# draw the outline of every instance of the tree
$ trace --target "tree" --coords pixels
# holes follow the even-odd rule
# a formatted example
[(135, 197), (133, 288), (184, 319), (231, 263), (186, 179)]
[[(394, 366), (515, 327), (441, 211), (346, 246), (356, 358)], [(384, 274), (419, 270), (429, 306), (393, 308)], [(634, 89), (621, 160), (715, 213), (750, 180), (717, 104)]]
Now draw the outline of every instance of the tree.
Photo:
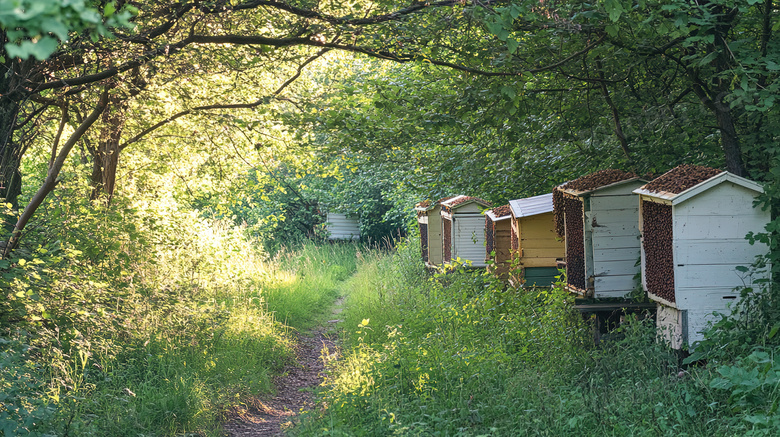
[[(95, 2), (92, 10), (77, 1), (89, 14), (91, 26), (86, 26), (77, 19), (65, 18), (63, 27), (47, 20), (38, 29), (25, 20), (3, 24), (3, 37), (9, 44), (21, 39), (20, 47), (27, 48), (27, 52), (7, 48), (3, 60), (4, 78), (0, 85), (0, 113), (3, 122), (0, 126), (0, 138), (6, 139), (0, 146), (0, 154), (4, 157), (0, 175), (6, 199), (15, 207), (20, 192), (18, 163), (26, 149), (19, 132), (36, 129), (35, 124), (49, 108), (58, 107), (66, 113), (76, 106), (113, 107), (103, 119), (108, 128), (105, 138), (95, 149), (96, 169), (110, 168), (119, 151), (115, 144), (122, 130), (116, 113), (121, 111), (124, 101), (138, 89), (121, 89), (120, 84), (137, 84), (146, 82), (159, 71), (170, 71), (178, 65), (177, 60), (194, 56), (203, 45), (221, 46), (228, 54), (237, 46), (246, 46), (279, 62), (287, 62), (298, 58), (300, 54), (289, 48), (302, 47), (347, 50), (379, 58), (406, 62), (418, 59), (420, 50), (403, 51), (387, 42), (400, 40), (400, 36), (414, 25), (421, 29), (440, 17), (430, 11), (463, 9), (458, 1), (414, 3), (404, 8), (394, 10), (392, 2), (378, 4), (373, 12), (359, 14), (360, 3), (352, 6), (336, 4), (327, 8), (313, 9), (304, 2), (299, 5), (260, 0), (249, 0), (237, 2), (178, 2), (137, 4), (131, 32), (114, 29), (114, 38), (104, 37), (103, 24), (94, 22), (95, 9), (110, 17), (118, 9), (127, 13), (124, 3)], [(59, 36), (62, 43), (47, 59), (22, 58), (29, 53), (41, 58), (52, 49), (47, 31)], [(16, 239), (35, 209), (27, 207), (14, 229)], [(52, 11), (54, 16), (65, 15), (66, 2), (61, 2)], [(29, 44), (39, 36), (44, 45), (34, 48)], [(78, 32), (68, 40), (62, 27)], [(101, 185), (111, 187), (111, 181), (100, 176)], [(72, 120), (77, 118), (63, 115), (62, 120)], [(50, 174), (59, 174), (59, 169), (50, 169)], [(89, 129), (79, 130), (79, 135), (84, 135)], [(62, 161), (53, 158), (52, 165)]]

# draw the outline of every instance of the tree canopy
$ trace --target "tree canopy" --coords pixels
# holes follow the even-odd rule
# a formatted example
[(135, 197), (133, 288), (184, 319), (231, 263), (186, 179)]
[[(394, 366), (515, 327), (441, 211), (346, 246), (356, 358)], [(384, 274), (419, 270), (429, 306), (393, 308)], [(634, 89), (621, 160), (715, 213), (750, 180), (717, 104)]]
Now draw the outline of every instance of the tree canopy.
[[(4, 54), (0, 90), (2, 194), (15, 209), (20, 197), (30, 204), (9, 220), (18, 237), (37, 208), (57, 184), (61, 169), (78, 149), (80, 163), (90, 165), (91, 198), (109, 201), (122, 182), (150, 189), (149, 171), (176, 174), (165, 186), (176, 186), (182, 197), (207, 210), (240, 216), (237, 202), (222, 198), (224, 193), (245, 193), (242, 183), (265, 192), (284, 192), (309, 206), (334, 204), (360, 211), (362, 194), (389, 203), (384, 216), (402, 220), (414, 199), (464, 192), (499, 202), (541, 192), (584, 173), (606, 167), (621, 167), (642, 173), (659, 173), (681, 163), (713, 165), (767, 183), (767, 205), (777, 196), (780, 164), (775, 100), (780, 59), (774, 30), (778, 25), (774, 2), (749, 0), (694, 3), (679, 1), (532, 2), (504, 1), (377, 2), (220, 0), (173, 2), (80, 1), (47, 3), (8, 1), (0, 4)], [(47, 167), (48, 178), (21, 173), (23, 158)], [(22, 180), (38, 181), (40, 188), (24, 185)], [(301, 176), (328, 183), (302, 182)], [(125, 164), (126, 178), (116, 181)]]

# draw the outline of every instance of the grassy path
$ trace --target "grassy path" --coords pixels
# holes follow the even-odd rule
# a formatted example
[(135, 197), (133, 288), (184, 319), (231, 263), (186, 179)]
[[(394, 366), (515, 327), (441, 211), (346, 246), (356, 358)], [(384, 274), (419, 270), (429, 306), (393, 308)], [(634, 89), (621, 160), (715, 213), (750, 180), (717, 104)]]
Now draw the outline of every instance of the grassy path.
[[(281, 375), (273, 381), (277, 390), (275, 394), (254, 399), (242, 408), (234, 408), (223, 428), (229, 437), (255, 437), (283, 435), (283, 430), (293, 425), (294, 420), (301, 411), (313, 408), (312, 391), (321, 384), (325, 363), (323, 355), (327, 356), (336, 353), (335, 340), (337, 336), (332, 326), (341, 320), (333, 318), (298, 336), (296, 348), (296, 361), (285, 368)], [(342, 311), (343, 298), (338, 298), (330, 312), (334, 317)]]

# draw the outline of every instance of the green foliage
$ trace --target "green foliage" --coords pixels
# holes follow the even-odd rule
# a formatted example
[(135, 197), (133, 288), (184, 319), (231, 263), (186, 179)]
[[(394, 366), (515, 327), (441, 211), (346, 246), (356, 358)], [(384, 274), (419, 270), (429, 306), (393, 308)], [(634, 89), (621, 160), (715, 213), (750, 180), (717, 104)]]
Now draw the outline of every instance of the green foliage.
[(288, 330), (309, 327), (318, 312), (336, 297), (336, 282), (348, 277), (355, 265), (353, 246), (304, 247), (300, 252), (289, 249), (268, 260), (257, 240), (248, 238), (244, 230), (223, 222), (205, 221), (197, 212), (184, 210), (170, 198), (157, 199), (116, 197), (110, 207), (91, 205), (83, 195), (89, 187), (63, 182), (44, 206), (45, 218), (26, 237), (13, 258), (1, 261), (0, 338), (0, 430), (8, 430), (6, 435), (149, 435), (181, 435), (183, 431), (214, 432), (226, 410), (272, 388), (272, 375), (292, 358), (293, 340)]
[(658, 340), (653, 317), (629, 316), (607, 339), (594, 346), (590, 337), (590, 327), (571, 307), (570, 297), (560, 288), (520, 290), (507, 287), (478, 271), (456, 268), (445, 274), (429, 275), (421, 265), (416, 245), (404, 243), (391, 256), (368, 257), (348, 283), (343, 328), (344, 347), (339, 362), (330, 362), (331, 371), (320, 395), (320, 405), (294, 431), (294, 435), (771, 435), (777, 431), (777, 347), (755, 350), (730, 361), (695, 367), (680, 367), (680, 355)]
[(84, 0), (50, 0), (46, 1), (26, 0), (0, 0), (0, 27), (8, 42), (3, 46), (8, 57), (26, 59), (32, 56), (39, 60), (44, 60), (57, 49), (58, 43), (68, 41), (71, 32), (91, 31), (93, 40), (101, 36), (110, 36), (109, 27), (132, 27), (130, 20), (137, 11), (133, 5), (125, 4), (118, 10), (115, 2), (108, 3), (102, 2), (103, 7), (100, 11), (94, 1)]

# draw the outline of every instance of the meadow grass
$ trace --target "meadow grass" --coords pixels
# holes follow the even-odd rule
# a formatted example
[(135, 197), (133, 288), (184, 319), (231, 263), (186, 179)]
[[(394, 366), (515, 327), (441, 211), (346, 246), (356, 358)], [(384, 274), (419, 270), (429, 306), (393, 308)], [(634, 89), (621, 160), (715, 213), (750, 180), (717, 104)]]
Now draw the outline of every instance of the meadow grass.
[(410, 436), (572, 436), (679, 435), (698, 436), (771, 435), (780, 430), (776, 405), (778, 397), (776, 370), (780, 370), (780, 360), (769, 352), (740, 359), (734, 369), (723, 364), (680, 367), (680, 356), (656, 339), (654, 321), (630, 319), (607, 341), (594, 346), (589, 322), (573, 309), (571, 297), (561, 289), (514, 289), (477, 270), (460, 269), (446, 274), (426, 273), (415, 246), (401, 244), (395, 254), (375, 257), (361, 266), (345, 285), (347, 306), (343, 314), (341, 360), (329, 362), (329, 375), (319, 392), (319, 405), (291, 431), (291, 435)]
[[(95, 242), (111, 241), (110, 248), (75, 246), (68, 250), (32, 252), (4, 270), (8, 302), (3, 301), (0, 340), (0, 431), (7, 435), (149, 436), (220, 435), (220, 424), (228, 412), (251, 401), (254, 396), (273, 391), (272, 377), (293, 359), (294, 331), (310, 328), (339, 293), (338, 284), (355, 270), (357, 245), (307, 245), (284, 249), (269, 260), (258, 241), (245, 235), (239, 228), (173, 210), (153, 211), (151, 204), (142, 210), (107, 218), (104, 214), (82, 215), (76, 229), (62, 229), (69, 236), (90, 233)], [(145, 229), (135, 234), (122, 234), (118, 229)]]

